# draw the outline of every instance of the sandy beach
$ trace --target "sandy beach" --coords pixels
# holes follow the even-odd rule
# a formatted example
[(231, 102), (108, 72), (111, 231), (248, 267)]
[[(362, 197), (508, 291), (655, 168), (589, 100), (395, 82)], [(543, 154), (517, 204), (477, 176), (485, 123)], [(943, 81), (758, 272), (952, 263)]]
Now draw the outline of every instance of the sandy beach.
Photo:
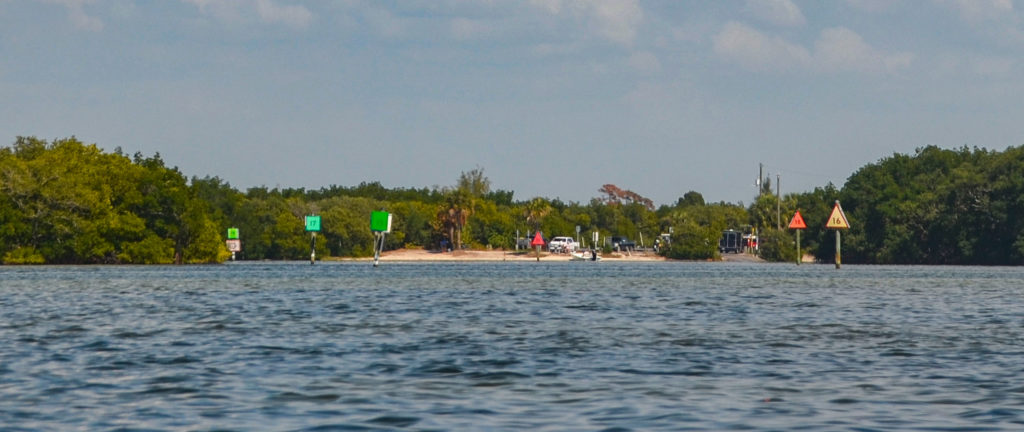
[[(441, 252), (418, 249), (400, 249), (382, 253), (381, 261), (405, 262), (410, 261), (416, 262), (427, 261), (538, 261), (535, 252), (491, 250), (472, 250), (449, 252)], [(664, 257), (659, 256), (652, 252), (643, 252), (600, 254), (601, 260), (608, 261), (636, 262), (643, 261), (667, 261)], [(540, 255), (540, 261), (570, 261), (570, 254), (549, 253), (543, 250)], [(373, 260), (369, 258), (363, 258), (359, 260)]]
[[(381, 256), (381, 262), (446, 262), (450, 261), (481, 262), (508, 261), (538, 261), (535, 252), (491, 250), (473, 250), (450, 252), (442, 252), (419, 249), (402, 249), (383, 252)], [(639, 252), (602, 254), (600, 256), (603, 262), (652, 262), (673, 261), (657, 255), (652, 251), (643, 251)], [(759, 257), (746, 254), (722, 254), (722, 262), (764, 262)], [(570, 260), (570, 256), (566, 254), (550, 253), (543, 250), (540, 255), (540, 261), (553, 262)], [(342, 258), (343, 261), (371, 261), (373, 258)]]

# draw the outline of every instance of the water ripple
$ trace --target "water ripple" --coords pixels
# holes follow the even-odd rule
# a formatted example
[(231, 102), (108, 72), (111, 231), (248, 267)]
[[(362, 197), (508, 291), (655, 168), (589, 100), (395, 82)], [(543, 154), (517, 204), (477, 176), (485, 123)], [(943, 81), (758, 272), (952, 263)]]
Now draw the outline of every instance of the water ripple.
[(1018, 293), (1024, 270), (1012, 268), (843, 267), (687, 263), (619, 264), (611, 262), (588, 266), (555, 263), (389, 264), (379, 268), (358, 264), (237, 263), (196, 267), (0, 267), (0, 422), (2, 430), (244, 430), (319, 431), (344, 430), (816, 430), (883, 431), (906, 430), (1021, 430), (1024, 425), (1024, 348), (1024, 299)]

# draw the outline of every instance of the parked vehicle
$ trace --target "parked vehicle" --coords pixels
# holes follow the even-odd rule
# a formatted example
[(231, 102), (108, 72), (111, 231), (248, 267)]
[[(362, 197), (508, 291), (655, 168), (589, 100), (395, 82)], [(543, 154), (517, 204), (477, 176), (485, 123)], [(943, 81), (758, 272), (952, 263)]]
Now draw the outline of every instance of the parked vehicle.
[(571, 252), (575, 250), (578, 245), (574, 238), (565, 236), (556, 236), (548, 243), (548, 247), (549, 251), (554, 252), (562, 253), (563, 252)]
[[(533, 246), (531, 244), (534, 238), (535, 237), (531, 235), (526, 237), (521, 237), (517, 239), (517, 247), (520, 249), (533, 249)], [(542, 236), (542, 240), (544, 241), (544, 246), (541, 248), (547, 248), (550, 242), (547, 238)]]
[(744, 250), (744, 240), (741, 232), (733, 230), (727, 230), (723, 232), (719, 242), (719, 249), (720, 253), (742, 253)]
[(653, 247), (656, 254), (668, 248), (671, 244), (671, 238), (670, 234), (662, 233), (657, 238), (656, 236)]
[(611, 245), (613, 249), (618, 250), (632, 250), (636, 248), (636, 243), (626, 237), (622, 236), (611, 236)]

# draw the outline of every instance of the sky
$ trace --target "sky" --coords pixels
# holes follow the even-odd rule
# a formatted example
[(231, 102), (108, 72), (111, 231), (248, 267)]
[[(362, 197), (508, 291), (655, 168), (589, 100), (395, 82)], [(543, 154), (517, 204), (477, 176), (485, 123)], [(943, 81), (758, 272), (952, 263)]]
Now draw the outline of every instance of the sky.
[(692, 190), (710, 202), (751, 203), (760, 168), (785, 195), (831, 184), (841, 187), (856, 170), (897, 153), (912, 154), (920, 147), (1004, 149), (1024, 143), (1024, 0), (725, 0), (721, 1), (567, 0), (323, 0), (303, 2), (280, 0), (0, 0), (0, 145), (9, 146), (19, 135), (51, 139), (74, 137), (113, 152), (157, 154), (188, 177), (217, 176), (242, 191), (253, 186), (314, 188), (377, 181), (390, 188), (452, 187), (461, 173), (482, 168), (493, 188), (514, 191), (517, 201), (541, 196), (586, 204), (608, 183), (668, 205)]

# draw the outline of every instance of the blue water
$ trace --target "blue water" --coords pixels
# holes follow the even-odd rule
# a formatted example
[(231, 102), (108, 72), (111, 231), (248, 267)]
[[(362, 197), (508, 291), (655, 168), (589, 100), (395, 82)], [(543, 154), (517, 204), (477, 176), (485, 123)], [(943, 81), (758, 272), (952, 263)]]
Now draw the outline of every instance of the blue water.
[(378, 269), (367, 263), (245, 263), (192, 267), (0, 267), (0, 430), (134, 430), (138, 431), (217, 430), (329, 431), (340, 430), (545, 430), (549, 431), (730, 430), (890, 431), (901, 430), (1024, 430), (1024, 268), (823, 266), (716, 263), (454, 263), (401, 264), (384, 262)]

